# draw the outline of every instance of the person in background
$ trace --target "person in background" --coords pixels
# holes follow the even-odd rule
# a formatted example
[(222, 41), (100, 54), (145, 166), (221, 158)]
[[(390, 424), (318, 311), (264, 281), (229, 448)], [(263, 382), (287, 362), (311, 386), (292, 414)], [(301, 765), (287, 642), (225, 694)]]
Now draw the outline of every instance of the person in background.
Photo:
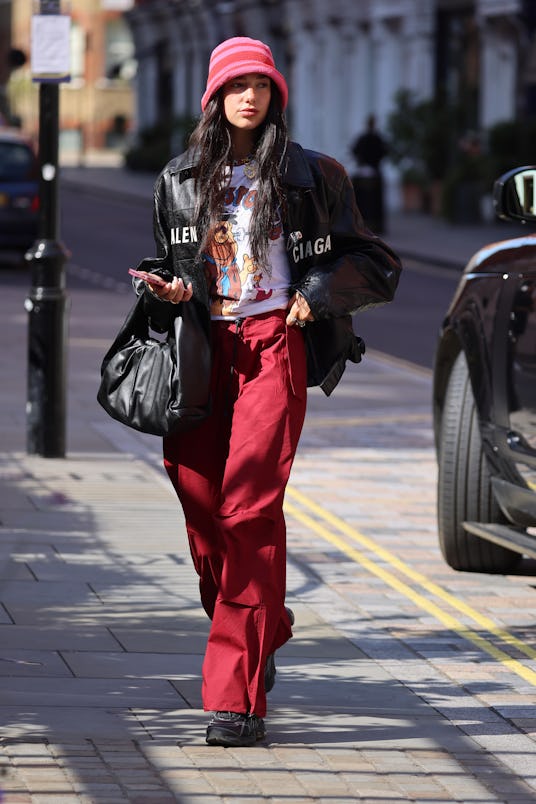
[(364, 228), (350, 180), (341, 165), (329, 157), (306, 150), (289, 140), (284, 114), (289, 92), (285, 78), (276, 68), (268, 45), (247, 37), (236, 37), (220, 43), (211, 54), (206, 89), (201, 100), (202, 114), (186, 152), (170, 161), (156, 181), (154, 196), (154, 228), (158, 255), (173, 278), (164, 285), (140, 282), (153, 329), (165, 332), (178, 304), (198, 304), (212, 345), (211, 414), (196, 429), (164, 438), (164, 464), (182, 506), (194, 566), (198, 574), (202, 605), (212, 622), (203, 663), (202, 697), (205, 711), (212, 712), (205, 738), (210, 745), (248, 746), (265, 737), (266, 694), (275, 684), (275, 653), (292, 635), (293, 613), (285, 604), (286, 572), (286, 532), (282, 501), (305, 417), (307, 385), (319, 385), (330, 395), (341, 377), (347, 360), (359, 362), (364, 347), (353, 331), (351, 313), (391, 301), (401, 270), (399, 259), (387, 245)]
[(376, 128), (376, 119), (374, 115), (370, 115), (367, 120), (366, 130), (355, 141), (352, 147), (352, 153), (356, 160), (358, 167), (357, 174), (352, 178), (358, 204), (368, 227), (377, 234), (381, 234), (385, 232), (384, 187), (383, 176), (381, 170), (381, 162), (388, 152), (387, 144)]

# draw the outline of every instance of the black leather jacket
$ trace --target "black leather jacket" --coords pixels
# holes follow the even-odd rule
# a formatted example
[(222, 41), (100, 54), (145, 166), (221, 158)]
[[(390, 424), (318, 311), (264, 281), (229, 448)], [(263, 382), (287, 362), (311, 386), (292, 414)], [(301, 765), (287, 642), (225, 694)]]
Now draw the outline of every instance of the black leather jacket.
[[(315, 320), (303, 329), (308, 361), (308, 385), (319, 385), (328, 396), (334, 389), (343, 373), (346, 361), (360, 362), (365, 345), (353, 332), (351, 313), (391, 301), (398, 283), (401, 267), (399, 259), (386, 244), (366, 230), (356, 204), (353, 187), (343, 167), (331, 157), (303, 149), (295, 143), (290, 143), (283, 161), (282, 180), (287, 200), (287, 212), (284, 224), (292, 286), (290, 292), (299, 291), (308, 303)], [(154, 232), (159, 260), (143, 260), (140, 267), (158, 272), (160, 268), (166, 268), (193, 286), (192, 302), (199, 307), (199, 323), (209, 331), (209, 300), (204, 271), (198, 257), (199, 237), (192, 219), (196, 203), (194, 175), (195, 153), (188, 151), (169, 162), (156, 181), (154, 192)], [(153, 329), (166, 331), (174, 305), (156, 300), (146, 293), (147, 307)]]

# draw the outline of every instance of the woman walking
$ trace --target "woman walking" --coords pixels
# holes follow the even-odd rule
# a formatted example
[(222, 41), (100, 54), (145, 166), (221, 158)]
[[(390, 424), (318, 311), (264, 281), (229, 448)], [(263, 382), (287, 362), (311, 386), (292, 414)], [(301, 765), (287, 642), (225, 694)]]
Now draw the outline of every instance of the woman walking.
[(289, 141), (284, 115), (289, 92), (283, 75), (276, 69), (270, 49), (260, 41), (240, 36), (223, 42), (212, 52), (201, 117), (186, 152), (169, 162), (155, 184), (154, 228), (158, 254), (174, 279), (163, 286), (141, 282), (153, 329), (166, 331), (175, 304), (197, 304), (204, 317), (212, 347), (211, 414), (196, 429), (164, 438), (164, 464), (183, 508), (192, 557), (199, 579), (202, 605), (212, 622), (203, 665), (203, 706), (213, 714), (206, 729), (208, 744), (249, 746), (265, 736), (266, 693), (275, 681), (275, 651), (292, 636), (293, 613), (285, 607), (286, 539), (283, 498), (305, 416), (307, 385), (319, 385), (329, 395), (343, 374), (346, 361), (360, 361), (363, 343), (352, 332), (351, 313), (392, 300), (401, 266), (393, 251), (364, 228), (347, 173), (334, 159), (305, 150)]

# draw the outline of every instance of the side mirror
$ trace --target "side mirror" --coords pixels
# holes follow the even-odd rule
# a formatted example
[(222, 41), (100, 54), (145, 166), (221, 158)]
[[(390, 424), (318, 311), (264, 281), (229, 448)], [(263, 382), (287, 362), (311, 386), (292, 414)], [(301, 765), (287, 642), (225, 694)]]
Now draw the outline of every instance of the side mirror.
[(525, 166), (507, 172), (495, 181), (493, 191), (493, 202), (495, 211), (498, 217), (504, 220), (512, 220), (525, 222), (536, 222), (536, 166)]

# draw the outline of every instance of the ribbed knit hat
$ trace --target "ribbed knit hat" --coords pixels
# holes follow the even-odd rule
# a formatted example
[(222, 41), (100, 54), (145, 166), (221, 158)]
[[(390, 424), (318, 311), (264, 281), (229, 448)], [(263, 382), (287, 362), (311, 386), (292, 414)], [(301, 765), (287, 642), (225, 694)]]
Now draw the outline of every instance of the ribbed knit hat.
[(283, 109), (287, 106), (288, 98), (288, 88), (284, 77), (276, 68), (270, 48), (263, 42), (246, 37), (234, 37), (226, 40), (218, 45), (211, 53), (206, 90), (201, 101), (201, 107), (203, 111), (211, 98), (226, 82), (241, 75), (252, 73), (263, 74), (272, 79), (280, 91)]

